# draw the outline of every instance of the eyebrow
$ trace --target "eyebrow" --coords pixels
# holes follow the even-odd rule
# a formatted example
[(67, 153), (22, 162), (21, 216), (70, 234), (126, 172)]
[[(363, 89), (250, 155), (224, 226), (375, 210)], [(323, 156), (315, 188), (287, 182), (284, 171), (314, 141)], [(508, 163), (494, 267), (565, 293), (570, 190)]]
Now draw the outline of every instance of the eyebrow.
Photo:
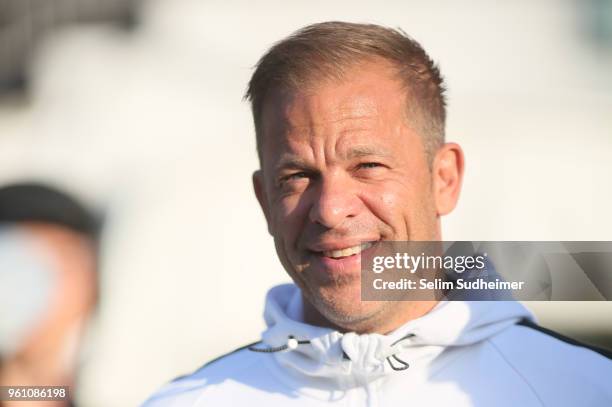
[(286, 153), (281, 156), (279, 161), (276, 166), (276, 172), (287, 168), (310, 168), (313, 166), (309, 162), (302, 158), (296, 155), (290, 153)]
[[(383, 157), (387, 158), (392, 156), (391, 152), (388, 149), (377, 146), (370, 146), (359, 145), (351, 147), (345, 154), (340, 155), (341, 159), (349, 161), (357, 158), (370, 157), (374, 156), (377, 157)], [(276, 166), (277, 171), (288, 168), (295, 168), (312, 169), (313, 167), (311, 163), (299, 156), (289, 153), (284, 153)]]
[(379, 146), (361, 145), (357, 145), (350, 148), (347, 153), (342, 156), (345, 160), (349, 160), (357, 158), (367, 157), (371, 156), (384, 157), (391, 157), (391, 152), (387, 149)]

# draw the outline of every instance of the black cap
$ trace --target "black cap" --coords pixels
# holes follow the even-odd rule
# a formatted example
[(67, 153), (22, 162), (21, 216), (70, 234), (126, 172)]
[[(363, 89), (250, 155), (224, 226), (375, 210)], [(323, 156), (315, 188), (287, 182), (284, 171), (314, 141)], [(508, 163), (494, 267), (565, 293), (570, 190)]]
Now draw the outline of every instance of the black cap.
[(44, 222), (66, 227), (96, 239), (100, 230), (101, 220), (75, 198), (60, 190), (47, 185), (32, 182), (30, 183), (21, 183), (0, 187), (0, 223), (35, 222)]

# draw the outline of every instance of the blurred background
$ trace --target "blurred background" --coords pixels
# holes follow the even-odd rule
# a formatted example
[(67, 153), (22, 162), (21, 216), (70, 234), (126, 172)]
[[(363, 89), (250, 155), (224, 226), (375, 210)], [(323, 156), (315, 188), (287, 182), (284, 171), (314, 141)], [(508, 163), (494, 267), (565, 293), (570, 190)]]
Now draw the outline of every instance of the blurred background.
[[(183, 0), (0, 0), (0, 186), (34, 179), (65, 191), (105, 219), (97, 277), (99, 292), (97, 306), (92, 307), (78, 355), (75, 403), (84, 406), (135, 406), (174, 376), (192, 371), (211, 358), (258, 339), (265, 293), (271, 285), (289, 281), (278, 261), (251, 188), (251, 173), (257, 166), (254, 135), (248, 105), (241, 100), (254, 64), (270, 45), (305, 24), (335, 19), (400, 27), (420, 42), (440, 65), (449, 89), (447, 138), (463, 145), (467, 159), (466, 181), (458, 208), (444, 220), (445, 240), (612, 240), (612, 183), (612, 0), (558, 0), (495, 2), (480, 0), (388, 1), (383, 5), (360, 1), (283, 1), (235, 2)], [(589, 342), (612, 347), (612, 308), (609, 302), (526, 303), (538, 315), (541, 324)]]

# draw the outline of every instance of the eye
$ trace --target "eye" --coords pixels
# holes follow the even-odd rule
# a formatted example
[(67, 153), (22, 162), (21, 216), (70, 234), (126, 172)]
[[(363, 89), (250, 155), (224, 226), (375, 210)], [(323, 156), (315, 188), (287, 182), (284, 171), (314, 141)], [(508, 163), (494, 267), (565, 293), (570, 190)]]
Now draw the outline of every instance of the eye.
[(389, 167), (383, 163), (377, 162), (364, 162), (357, 164), (354, 170), (354, 176), (361, 178), (365, 180), (374, 180), (383, 177)]
[(277, 187), (279, 191), (283, 194), (291, 194), (298, 193), (306, 189), (309, 186), (311, 179), (316, 175), (307, 171), (297, 171), (292, 173), (288, 173), (279, 177)]
[(384, 165), (376, 162), (364, 162), (366, 163), (361, 163), (358, 165), (358, 169), (369, 169), (374, 168), (381, 167)]
[(284, 184), (288, 182), (295, 181), (305, 178), (309, 178), (307, 173), (302, 171), (303, 172), (298, 172), (286, 175), (280, 178), (280, 184)]

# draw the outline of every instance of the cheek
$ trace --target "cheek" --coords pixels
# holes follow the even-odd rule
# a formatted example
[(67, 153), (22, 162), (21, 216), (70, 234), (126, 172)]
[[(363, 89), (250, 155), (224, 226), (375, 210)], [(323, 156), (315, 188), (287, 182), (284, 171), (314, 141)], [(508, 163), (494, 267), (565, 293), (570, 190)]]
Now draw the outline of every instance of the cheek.
[(404, 215), (410, 211), (410, 203), (412, 200), (408, 189), (404, 186), (395, 185), (394, 187), (388, 186), (381, 186), (374, 189), (363, 194), (362, 198), (375, 216), (388, 224), (392, 224)]
[(291, 242), (296, 240), (299, 235), (301, 229), (308, 217), (308, 209), (303, 199), (296, 195), (279, 199), (273, 207), (272, 212), (274, 215), (274, 225), (273, 223), (274, 234), (278, 239)]
[(378, 202), (378, 208), (377, 216), (393, 229), (396, 232), (402, 229), (405, 222), (405, 218), (409, 215), (410, 209), (407, 204), (407, 200), (404, 191), (391, 191), (388, 190), (381, 192)]
[(397, 239), (408, 239), (411, 230), (415, 228), (419, 229), (418, 223), (423, 215), (423, 205), (426, 205), (427, 197), (423, 196), (425, 192), (421, 185), (404, 181), (393, 180), (367, 190), (362, 193), (362, 199), (368, 208), (370, 213), (378, 223), (384, 223), (388, 234)]
[(398, 199), (395, 193), (384, 192), (381, 196), (380, 201), (381, 206), (391, 209), (395, 207)]

